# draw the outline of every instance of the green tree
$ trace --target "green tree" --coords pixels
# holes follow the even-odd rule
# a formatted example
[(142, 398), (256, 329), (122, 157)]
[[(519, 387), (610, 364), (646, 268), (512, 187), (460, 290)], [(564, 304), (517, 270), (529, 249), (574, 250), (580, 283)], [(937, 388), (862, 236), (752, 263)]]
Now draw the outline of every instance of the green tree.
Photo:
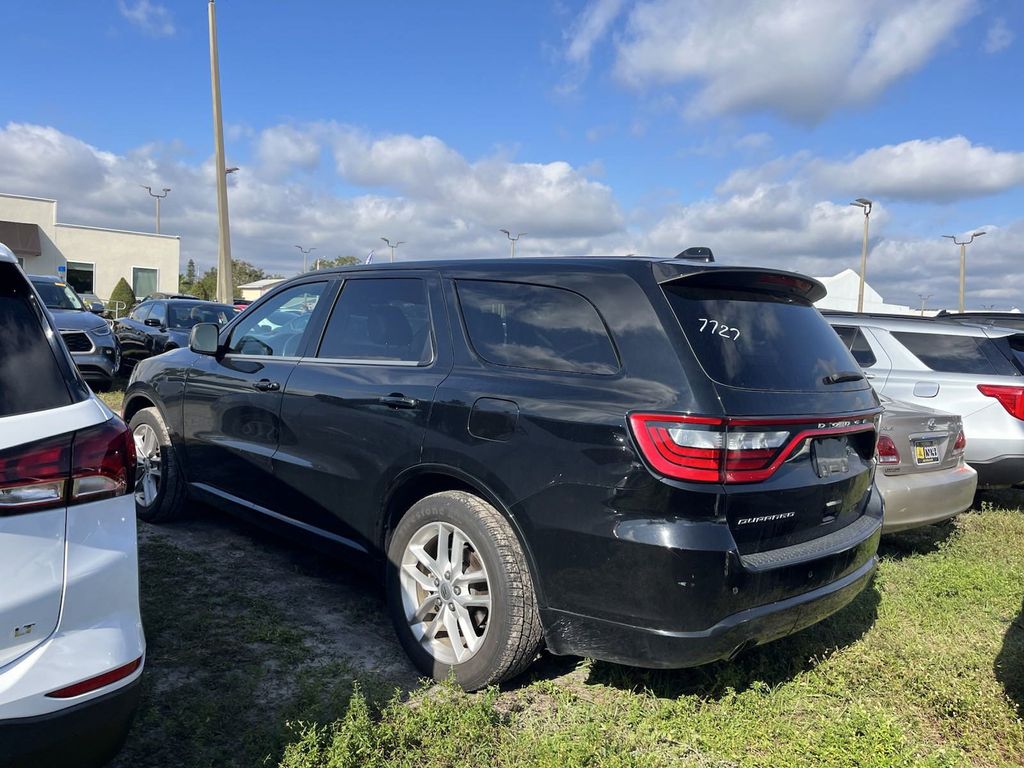
[(194, 259), (189, 259), (187, 263), (186, 270), (184, 274), (179, 275), (179, 292), (184, 293), (192, 293), (197, 280), (197, 269)]
[[(232, 269), (233, 297), (237, 297), (239, 293), (238, 289), (240, 285), (274, 276), (266, 274), (263, 269), (243, 260), (232, 259)], [(217, 268), (210, 268), (193, 284), (191, 292), (202, 299), (213, 300), (217, 299)]]
[(361, 261), (357, 256), (340, 256), (334, 259), (317, 259), (315, 263), (318, 270), (322, 270), (337, 267), (359, 264)]
[(108, 302), (108, 310), (115, 312), (118, 317), (122, 316), (128, 312), (135, 304), (137, 300), (131, 287), (123, 276), (115, 286)]

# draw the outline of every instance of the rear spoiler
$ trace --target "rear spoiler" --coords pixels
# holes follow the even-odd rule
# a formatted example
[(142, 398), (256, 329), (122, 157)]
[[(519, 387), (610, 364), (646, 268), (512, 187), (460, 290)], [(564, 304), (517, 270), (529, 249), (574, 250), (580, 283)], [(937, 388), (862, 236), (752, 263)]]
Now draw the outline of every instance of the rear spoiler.
[(657, 262), (653, 265), (656, 278), (659, 284), (675, 284), (697, 287), (724, 289), (753, 289), (781, 295), (798, 297), (812, 303), (826, 297), (827, 291), (823, 284), (811, 277), (787, 271), (752, 267), (701, 267), (672, 260)]

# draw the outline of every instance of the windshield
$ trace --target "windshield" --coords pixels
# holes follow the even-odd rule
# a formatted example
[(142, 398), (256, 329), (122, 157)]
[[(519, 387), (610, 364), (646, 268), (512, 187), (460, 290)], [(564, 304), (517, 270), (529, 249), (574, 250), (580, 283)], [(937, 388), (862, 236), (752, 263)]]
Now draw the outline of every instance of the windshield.
[(226, 325), (238, 312), (234, 307), (226, 305), (209, 303), (180, 303), (176, 302), (168, 305), (168, 326), (172, 328), (189, 329), (199, 323), (215, 323), (221, 326)]
[(837, 334), (814, 307), (802, 298), (786, 297), (758, 291), (691, 288), (670, 285), (665, 287), (666, 294), (686, 337), (705, 371), (714, 381), (733, 387), (762, 390), (821, 391), (863, 388), (867, 386), (859, 366)]
[(33, 284), (47, 308), (69, 310), (85, 310), (85, 306), (71, 286), (62, 282), (40, 281), (32, 280)]

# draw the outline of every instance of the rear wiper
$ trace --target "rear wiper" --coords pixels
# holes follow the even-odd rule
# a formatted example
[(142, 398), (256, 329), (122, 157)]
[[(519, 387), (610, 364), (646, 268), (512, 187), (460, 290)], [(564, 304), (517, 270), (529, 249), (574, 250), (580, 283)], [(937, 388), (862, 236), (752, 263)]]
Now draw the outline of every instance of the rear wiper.
[(855, 371), (842, 371), (830, 375), (823, 378), (823, 383), (827, 385), (857, 381), (864, 379), (864, 373)]

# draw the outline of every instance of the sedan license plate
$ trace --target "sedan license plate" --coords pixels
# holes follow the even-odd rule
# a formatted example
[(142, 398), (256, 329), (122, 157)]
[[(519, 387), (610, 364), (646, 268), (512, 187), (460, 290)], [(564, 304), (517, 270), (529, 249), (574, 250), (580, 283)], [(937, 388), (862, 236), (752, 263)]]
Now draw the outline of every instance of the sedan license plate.
[(914, 446), (914, 451), (915, 463), (918, 465), (926, 465), (940, 462), (939, 450), (939, 446), (933, 442), (917, 442)]

